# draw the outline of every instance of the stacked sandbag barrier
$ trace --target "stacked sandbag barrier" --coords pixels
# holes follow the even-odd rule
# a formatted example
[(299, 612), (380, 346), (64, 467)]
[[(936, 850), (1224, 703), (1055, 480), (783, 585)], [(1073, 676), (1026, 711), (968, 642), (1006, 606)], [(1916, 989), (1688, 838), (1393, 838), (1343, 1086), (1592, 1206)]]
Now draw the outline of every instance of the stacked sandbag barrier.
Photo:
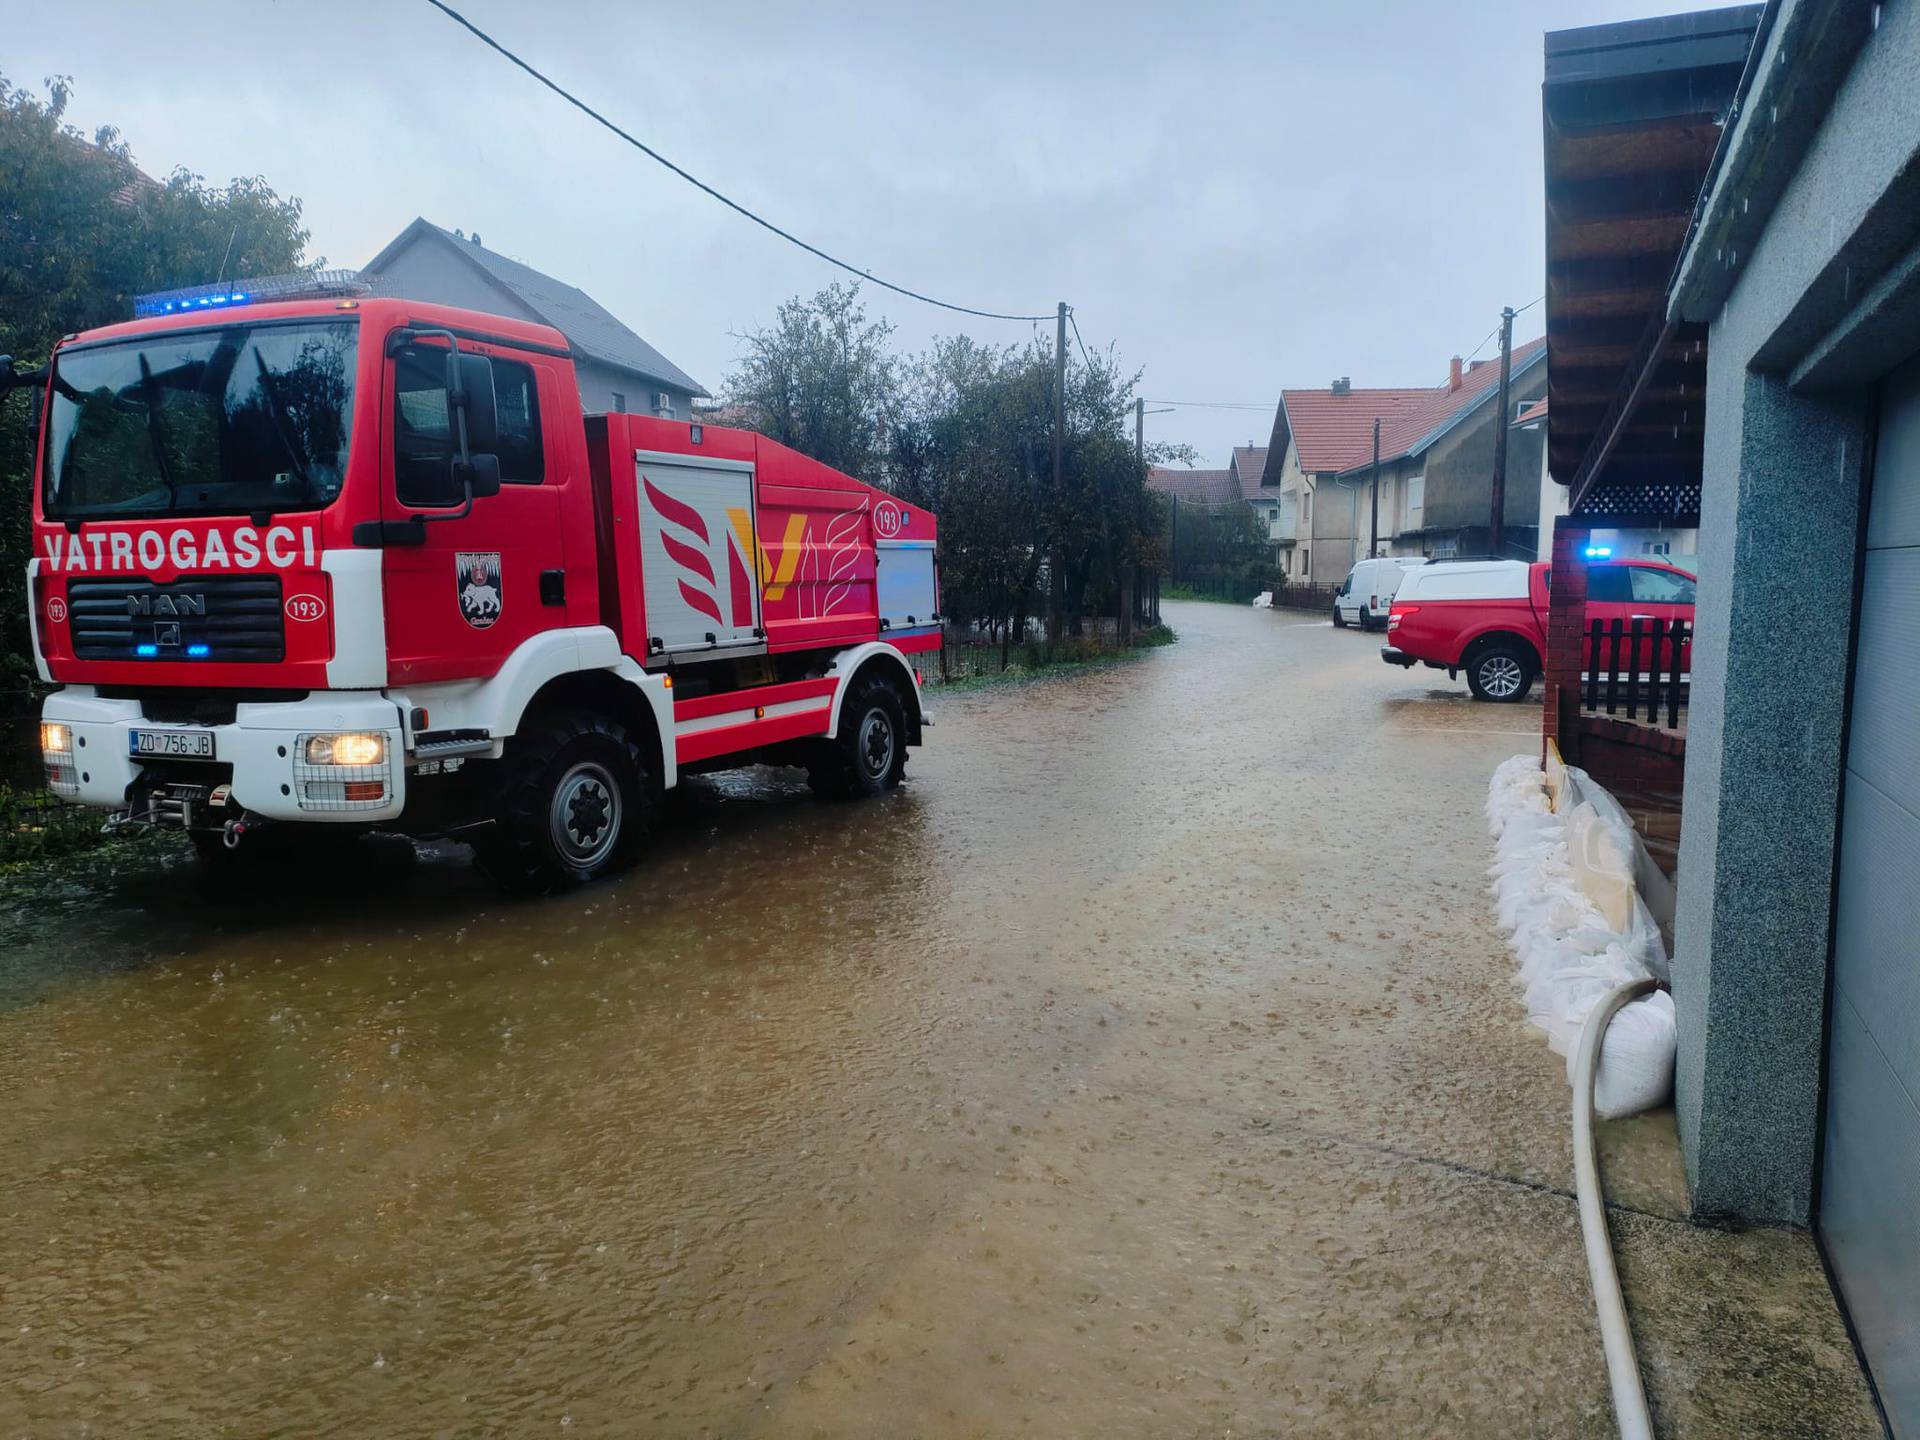
[[(1648, 977), (1665, 982), (1671, 974), (1660, 930), (1634, 886), (1634, 836), (1617, 807), (1573, 798), (1593, 783), (1576, 770), (1548, 778), (1536, 756), (1520, 755), (1498, 765), (1490, 782), (1487, 813), (1497, 856), (1490, 870), (1497, 918), (1519, 963), (1518, 977), (1530, 1021), (1545, 1033), (1551, 1049), (1572, 1061), (1581, 1028), (1595, 1004), (1622, 983)], [(1606, 1031), (1594, 1092), (1594, 1110), (1602, 1118), (1617, 1118), (1666, 1103), (1672, 1090), (1677, 1030), (1671, 995), (1663, 989), (1636, 1000), (1617, 1013)]]

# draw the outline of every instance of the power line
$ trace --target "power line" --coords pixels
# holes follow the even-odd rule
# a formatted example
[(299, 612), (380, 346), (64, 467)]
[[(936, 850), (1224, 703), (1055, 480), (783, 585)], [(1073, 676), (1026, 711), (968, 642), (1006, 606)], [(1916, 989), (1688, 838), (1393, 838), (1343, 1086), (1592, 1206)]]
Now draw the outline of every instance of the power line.
[(470, 33), (474, 37), (587, 116), (682, 179), (768, 231), (824, 261), (881, 288), (942, 309), (983, 318), (1027, 322), (1051, 319), (1053, 315), (1030, 315), (993, 312), (951, 303), (882, 279), (807, 242), (761, 216), (701, 180), (607, 118), (488, 34), (442, 0), (425, 1)]
[[(1471, 361), (1492, 338), (1499, 333), (1500, 325), (1498, 323), (1475, 348), (1473, 352), (1466, 357), (1467, 361)], [(1543, 294), (1532, 301), (1514, 311), (1515, 317), (1541, 303), (1546, 298)]]
[(1181, 408), (1206, 408), (1213, 409), (1270, 411), (1275, 408), (1272, 404), (1263, 402), (1221, 402), (1215, 401), (1197, 402), (1151, 399), (1146, 403)]
[(1074, 307), (1069, 306), (1067, 312), (1068, 319), (1090, 374), (1094, 371), (1094, 366), (1087, 348), (1078, 328)]
[(1470, 363), (1493, 337), (1499, 333), (1500, 326), (1497, 324), (1488, 334), (1469, 354), (1463, 363)]

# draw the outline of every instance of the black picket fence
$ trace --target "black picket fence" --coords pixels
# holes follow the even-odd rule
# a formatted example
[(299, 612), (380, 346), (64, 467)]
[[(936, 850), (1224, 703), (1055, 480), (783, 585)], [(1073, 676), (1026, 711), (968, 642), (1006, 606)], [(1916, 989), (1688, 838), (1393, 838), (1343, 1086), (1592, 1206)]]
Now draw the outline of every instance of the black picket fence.
[(1665, 728), (1677, 729), (1689, 684), (1692, 626), (1682, 619), (1635, 618), (1630, 621), (1593, 619), (1589, 624), (1581, 706), (1583, 712), (1615, 716), (1624, 711), (1624, 718), (1660, 726), (1663, 711)]
[(1274, 585), (1272, 590), (1274, 607), (1330, 613), (1337, 586), (1281, 582)]

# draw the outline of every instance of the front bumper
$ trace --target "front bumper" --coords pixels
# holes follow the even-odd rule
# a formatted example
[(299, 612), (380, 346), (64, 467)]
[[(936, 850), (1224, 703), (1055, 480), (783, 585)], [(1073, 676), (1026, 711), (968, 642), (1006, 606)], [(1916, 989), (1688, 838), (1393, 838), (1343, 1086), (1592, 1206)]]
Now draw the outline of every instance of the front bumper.
[(1380, 652), (1382, 660), (1386, 663), (1404, 668), (1411, 668), (1418, 663), (1415, 657), (1409, 655), (1390, 645), (1383, 645)]
[[(41, 718), (69, 726), (78, 789), (68, 798), (85, 805), (112, 810), (126, 806), (137, 781), (161, 773), (174, 780), (231, 785), (227, 812), (237, 816), (242, 810), (273, 820), (358, 823), (397, 818), (406, 804), (405, 738), (400, 706), (376, 691), (313, 692), (298, 701), (238, 704), (232, 722), (205, 726), (146, 719), (139, 700), (103, 698), (88, 686), (71, 686), (47, 697)], [(373, 732), (386, 736), (385, 759), (379, 766), (325, 767), (305, 764), (303, 738), (314, 733)], [(163, 761), (130, 755), (130, 735), (134, 729), (212, 734), (215, 752), (212, 762), (176, 758)], [(364, 785), (376, 780), (381, 784), (380, 798), (345, 800), (346, 782)]]

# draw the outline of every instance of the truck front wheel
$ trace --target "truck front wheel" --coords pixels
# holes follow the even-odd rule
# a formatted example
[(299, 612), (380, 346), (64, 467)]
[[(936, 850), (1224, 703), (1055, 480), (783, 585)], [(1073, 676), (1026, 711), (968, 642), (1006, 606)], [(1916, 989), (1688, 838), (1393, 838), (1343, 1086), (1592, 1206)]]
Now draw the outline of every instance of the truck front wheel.
[(860, 681), (843, 702), (839, 734), (823, 743), (809, 769), (810, 785), (821, 799), (842, 799), (877, 795), (901, 783), (906, 760), (906, 728), (904, 708), (895, 686), (876, 675)]
[(509, 744), (493, 827), (475, 843), (480, 868), (498, 885), (524, 893), (542, 893), (581, 885), (630, 863), (644, 842), (652, 803), (651, 781), (642, 753), (620, 722), (600, 715), (574, 714), (541, 720)]

